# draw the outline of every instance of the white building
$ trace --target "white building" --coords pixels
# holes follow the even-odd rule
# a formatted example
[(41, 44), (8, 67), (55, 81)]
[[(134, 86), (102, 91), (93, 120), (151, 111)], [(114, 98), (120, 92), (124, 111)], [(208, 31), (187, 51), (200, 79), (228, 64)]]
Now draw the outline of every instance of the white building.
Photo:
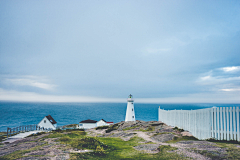
[(88, 119), (89, 120), (84, 120), (80, 122), (79, 123), (79, 128), (84, 129), (86, 129), (95, 128), (96, 126), (97, 121)]
[(125, 122), (130, 121), (135, 121), (135, 117), (134, 104), (133, 103), (134, 101), (131, 94), (130, 94), (127, 100), (127, 108), (126, 113)]
[(102, 119), (100, 120), (96, 123), (96, 125), (97, 127), (102, 126), (109, 125), (109, 122), (107, 122), (103, 119)]
[(86, 120), (79, 122), (79, 128), (84, 129), (88, 129), (97, 127), (102, 126), (113, 124), (113, 122), (107, 122), (103, 119), (102, 119), (98, 121), (87, 119), (89, 120)]
[(52, 115), (47, 115), (49, 116), (45, 116), (38, 124), (38, 127), (46, 129), (51, 129), (55, 130), (57, 126), (57, 122), (50, 116)]

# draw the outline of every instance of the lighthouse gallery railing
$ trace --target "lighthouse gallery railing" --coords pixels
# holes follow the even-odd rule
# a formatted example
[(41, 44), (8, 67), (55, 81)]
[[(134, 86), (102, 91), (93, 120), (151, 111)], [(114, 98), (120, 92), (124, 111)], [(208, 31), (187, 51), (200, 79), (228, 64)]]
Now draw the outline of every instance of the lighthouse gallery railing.
[(171, 126), (175, 126), (191, 132), (191, 134), (199, 139), (203, 139), (214, 138), (218, 140), (235, 140), (240, 141), (239, 120), (239, 107), (222, 107), (218, 108), (216, 107), (204, 109), (194, 110), (169, 110), (169, 111), (161, 109), (159, 108), (158, 116), (158, 120), (163, 122)]

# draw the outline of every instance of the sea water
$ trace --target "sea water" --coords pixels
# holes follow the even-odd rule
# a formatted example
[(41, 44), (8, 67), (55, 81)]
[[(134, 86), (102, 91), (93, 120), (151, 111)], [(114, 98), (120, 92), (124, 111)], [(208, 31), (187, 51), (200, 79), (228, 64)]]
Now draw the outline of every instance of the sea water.
[[(50, 115), (57, 121), (57, 125), (61, 126), (69, 124), (77, 124), (83, 120), (90, 119), (98, 121), (102, 119), (107, 121), (116, 123), (125, 120), (126, 109), (127, 107), (127, 103), (50, 103), (16, 102), (0, 102), (0, 131), (6, 131), (7, 127), (11, 128), (20, 126), (25, 125), (38, 124), (45, 116)], [(161, 109), (170, 110), (176, 109), (179, 110), (185, 110), (209, 108), (214, 106), (219, 107), (224, 107), (239, 106), (239, 104), (150, 104), (136, 103), (134, 104), (136, 120), (151, 121), (158, 121), (158, 108), (160, 105)]]

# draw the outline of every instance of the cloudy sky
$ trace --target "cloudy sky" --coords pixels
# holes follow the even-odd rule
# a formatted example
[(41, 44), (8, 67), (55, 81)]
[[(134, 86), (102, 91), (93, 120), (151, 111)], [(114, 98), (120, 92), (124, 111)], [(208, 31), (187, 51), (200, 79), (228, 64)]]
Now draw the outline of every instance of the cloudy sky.
[(133, 94), (136, 102), (193, 103), (240, 103), (240, 0), (215, 0), (209, 1), (177, 0), (150, 0), (94, 1), (52, 1), (13, 0), (0, 2), (0, 100), (17, 101), (42, 101), (65, 102), (125, 102), (128, 95)]

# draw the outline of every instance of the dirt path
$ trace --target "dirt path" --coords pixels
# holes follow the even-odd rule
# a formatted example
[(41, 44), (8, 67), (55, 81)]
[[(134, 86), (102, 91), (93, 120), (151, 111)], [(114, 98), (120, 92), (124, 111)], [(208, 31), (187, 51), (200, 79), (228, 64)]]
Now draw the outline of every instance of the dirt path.
[(132, 133), (137, 133), (138, 137), (145, 139), (144, 140), (159, 144), (164, 145), (169, 145), (166, 143), (159, 142), (155, 140), (150, 138), (150, 136), (143, 132), (139, 131), (135, 132)]
[(43, 132), (44, 131), (35, 130), (37, 131), (32, 131), (21, 133), (18, 134), (8, 138), (8, 139), (2, 142), (3, 143), (12, 143), (18, 140), (20, 140), (32, 134), (35, 134), (39, 132)]
[(161, 145), (170, 145), (171, 147), (175, 147), (179, 149), (176, 152), (181, 155), (188, 157), (190, 157), (194, 159), (201, 160), (210, 160), (210, 158), (208, 158), (200, 154), (194, 152), (190, 152), (187, 150), (185, 148), (182, 144), (171, 144), (167, 143), (159, 142), (151, 138), (150, 137), (150, 136), (143, 132), (139, 131), (140, 132), (133, 132), (138, 134), (137, 135), (137, 136), (142, 138), (147, 141), (148, 141)]

